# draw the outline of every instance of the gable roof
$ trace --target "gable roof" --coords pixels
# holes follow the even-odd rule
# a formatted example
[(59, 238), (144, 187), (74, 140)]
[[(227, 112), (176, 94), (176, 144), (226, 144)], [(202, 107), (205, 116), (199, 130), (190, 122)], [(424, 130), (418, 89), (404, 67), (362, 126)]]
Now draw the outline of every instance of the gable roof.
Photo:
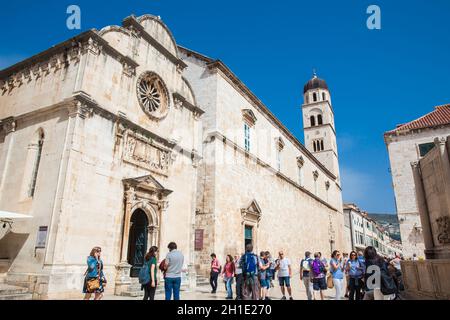
[(415, 120), (409, 122), (405, 124), (398, 125), (396, 129), (386, 132), (384, 136), (389, 135), (410, 132), (408, 131), (420, 129), (431, 128), (440, 126), (445, 125), (450, 125), (450, 103), (445, 105), (437, 106), (433, 111)]

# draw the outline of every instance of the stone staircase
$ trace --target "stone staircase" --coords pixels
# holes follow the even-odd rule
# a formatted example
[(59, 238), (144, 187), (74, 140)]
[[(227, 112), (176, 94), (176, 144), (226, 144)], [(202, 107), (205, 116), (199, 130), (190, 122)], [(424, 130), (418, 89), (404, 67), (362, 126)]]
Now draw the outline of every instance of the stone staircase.
[[(131, 278), (131, 283), (126, 291), (121, 294), (126, 297), (132, 297), (136, 298), (144, 296), (144, 292), (141, 288), (141, 284), (139, 282), (138, 278)], [(196, 281), (196, 285), (200, 287), (208, 286), (210, 285), (209, 280), (209, 278), (202, 276), (198, 276), (197, 274)], [(164, 294), (164, 281), (160, 281), (158, 284), (158, 287), (156, 291), (156, 294)], [(189, 290), (186, 284), (182, 284), (181, 288), (181, 292)]]
[[(28, 288), (10, 285), (3, 282), (0, 282), (0, 300), (32, 300), (32, 294), (28, 292)], [(4, 281), (4, 279), (1, 279), (0, 281)]]
[(197, 275), (196, 279), (196, 283), (198, 287), (209, 286), (210, 286), (210, 283), (209, 278), (205, 277), (206, 276)]
[(32, 295), (27, 288), (8, 284), (6, 280), (7, 273), (0, 273), (0, 301), (3, 300), (32, 300)]

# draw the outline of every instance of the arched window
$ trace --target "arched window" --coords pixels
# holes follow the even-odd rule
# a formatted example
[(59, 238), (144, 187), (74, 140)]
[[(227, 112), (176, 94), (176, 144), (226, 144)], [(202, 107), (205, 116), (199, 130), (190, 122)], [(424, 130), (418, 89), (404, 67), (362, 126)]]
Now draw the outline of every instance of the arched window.
[(313, 101), (316, 102), (317, 100), (317, 93), (313, 93)]
[(313, 141), (313, 149), (315, 153), (317, 150), (317, 148), (316, 141)]
[(325, 92), (322, 93), (322, 98), (324, 99), (321, 99), (325, 101), (327, 99), (326, 94)]
[(323, 123), (322, 115), (319, 114), (318, 117), (318, 125), (322, 125)]
[(306, 93), (305, 98), (306, 104), (309, 104), (309, 95), (307, 94)]
[(320, 148), (322, 152), (324, 149), (324, 141), (322, 140), (320, 142), (321, 148)]
[(316, 125), (315, 122), (315, 118), (316, 117), (312, 116), (310, 118), (311, 125), (312, 127)]
[(33, 197), (35, 193), (36, 184), (37, 180), (38, 172), (41, 158), (43, 145), (44, 141), (44, 133), (42, 129), (39, 129), (38, 134), (38, 140), (30, 146), (35, 150), (35, 157), (34, 162), (31, 179), (28, 193), (29, 197)]

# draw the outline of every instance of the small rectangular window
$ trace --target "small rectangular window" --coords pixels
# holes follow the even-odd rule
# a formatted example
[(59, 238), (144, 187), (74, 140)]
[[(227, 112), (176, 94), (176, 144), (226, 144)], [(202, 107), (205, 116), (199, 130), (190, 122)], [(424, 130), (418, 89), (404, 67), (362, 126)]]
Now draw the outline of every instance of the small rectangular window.
[(251, 143), (250, 140), (250, 129), (249, 125), (245, 123), (244, 126), (244, 140), (245, 150), (248, 152), (250, 152)]
[(420, 144), (419, 147), (420, 157), (424, 157), (434, 146), (435, 145), (432, 141), (432, 143), (428, 143)]
[(245, 226), (245, 232), (244, 236), (245, 246), (247, 246), (249, 244), (253, 244), (253, 227), (249, 226)]

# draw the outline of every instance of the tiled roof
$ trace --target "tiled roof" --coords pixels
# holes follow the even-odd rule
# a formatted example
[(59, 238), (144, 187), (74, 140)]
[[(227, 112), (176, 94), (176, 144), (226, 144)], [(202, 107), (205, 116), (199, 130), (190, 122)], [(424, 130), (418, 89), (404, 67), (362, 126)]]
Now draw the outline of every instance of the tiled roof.
[(411, 130), (427, 128), (450, 124), (450, 104), (435, 107), (435, 110), (417, 119), (402, 125), (398, 125), (396, 129), (386, 132), (385, 135), (388, 135), (403, 132), (407, 132)]

